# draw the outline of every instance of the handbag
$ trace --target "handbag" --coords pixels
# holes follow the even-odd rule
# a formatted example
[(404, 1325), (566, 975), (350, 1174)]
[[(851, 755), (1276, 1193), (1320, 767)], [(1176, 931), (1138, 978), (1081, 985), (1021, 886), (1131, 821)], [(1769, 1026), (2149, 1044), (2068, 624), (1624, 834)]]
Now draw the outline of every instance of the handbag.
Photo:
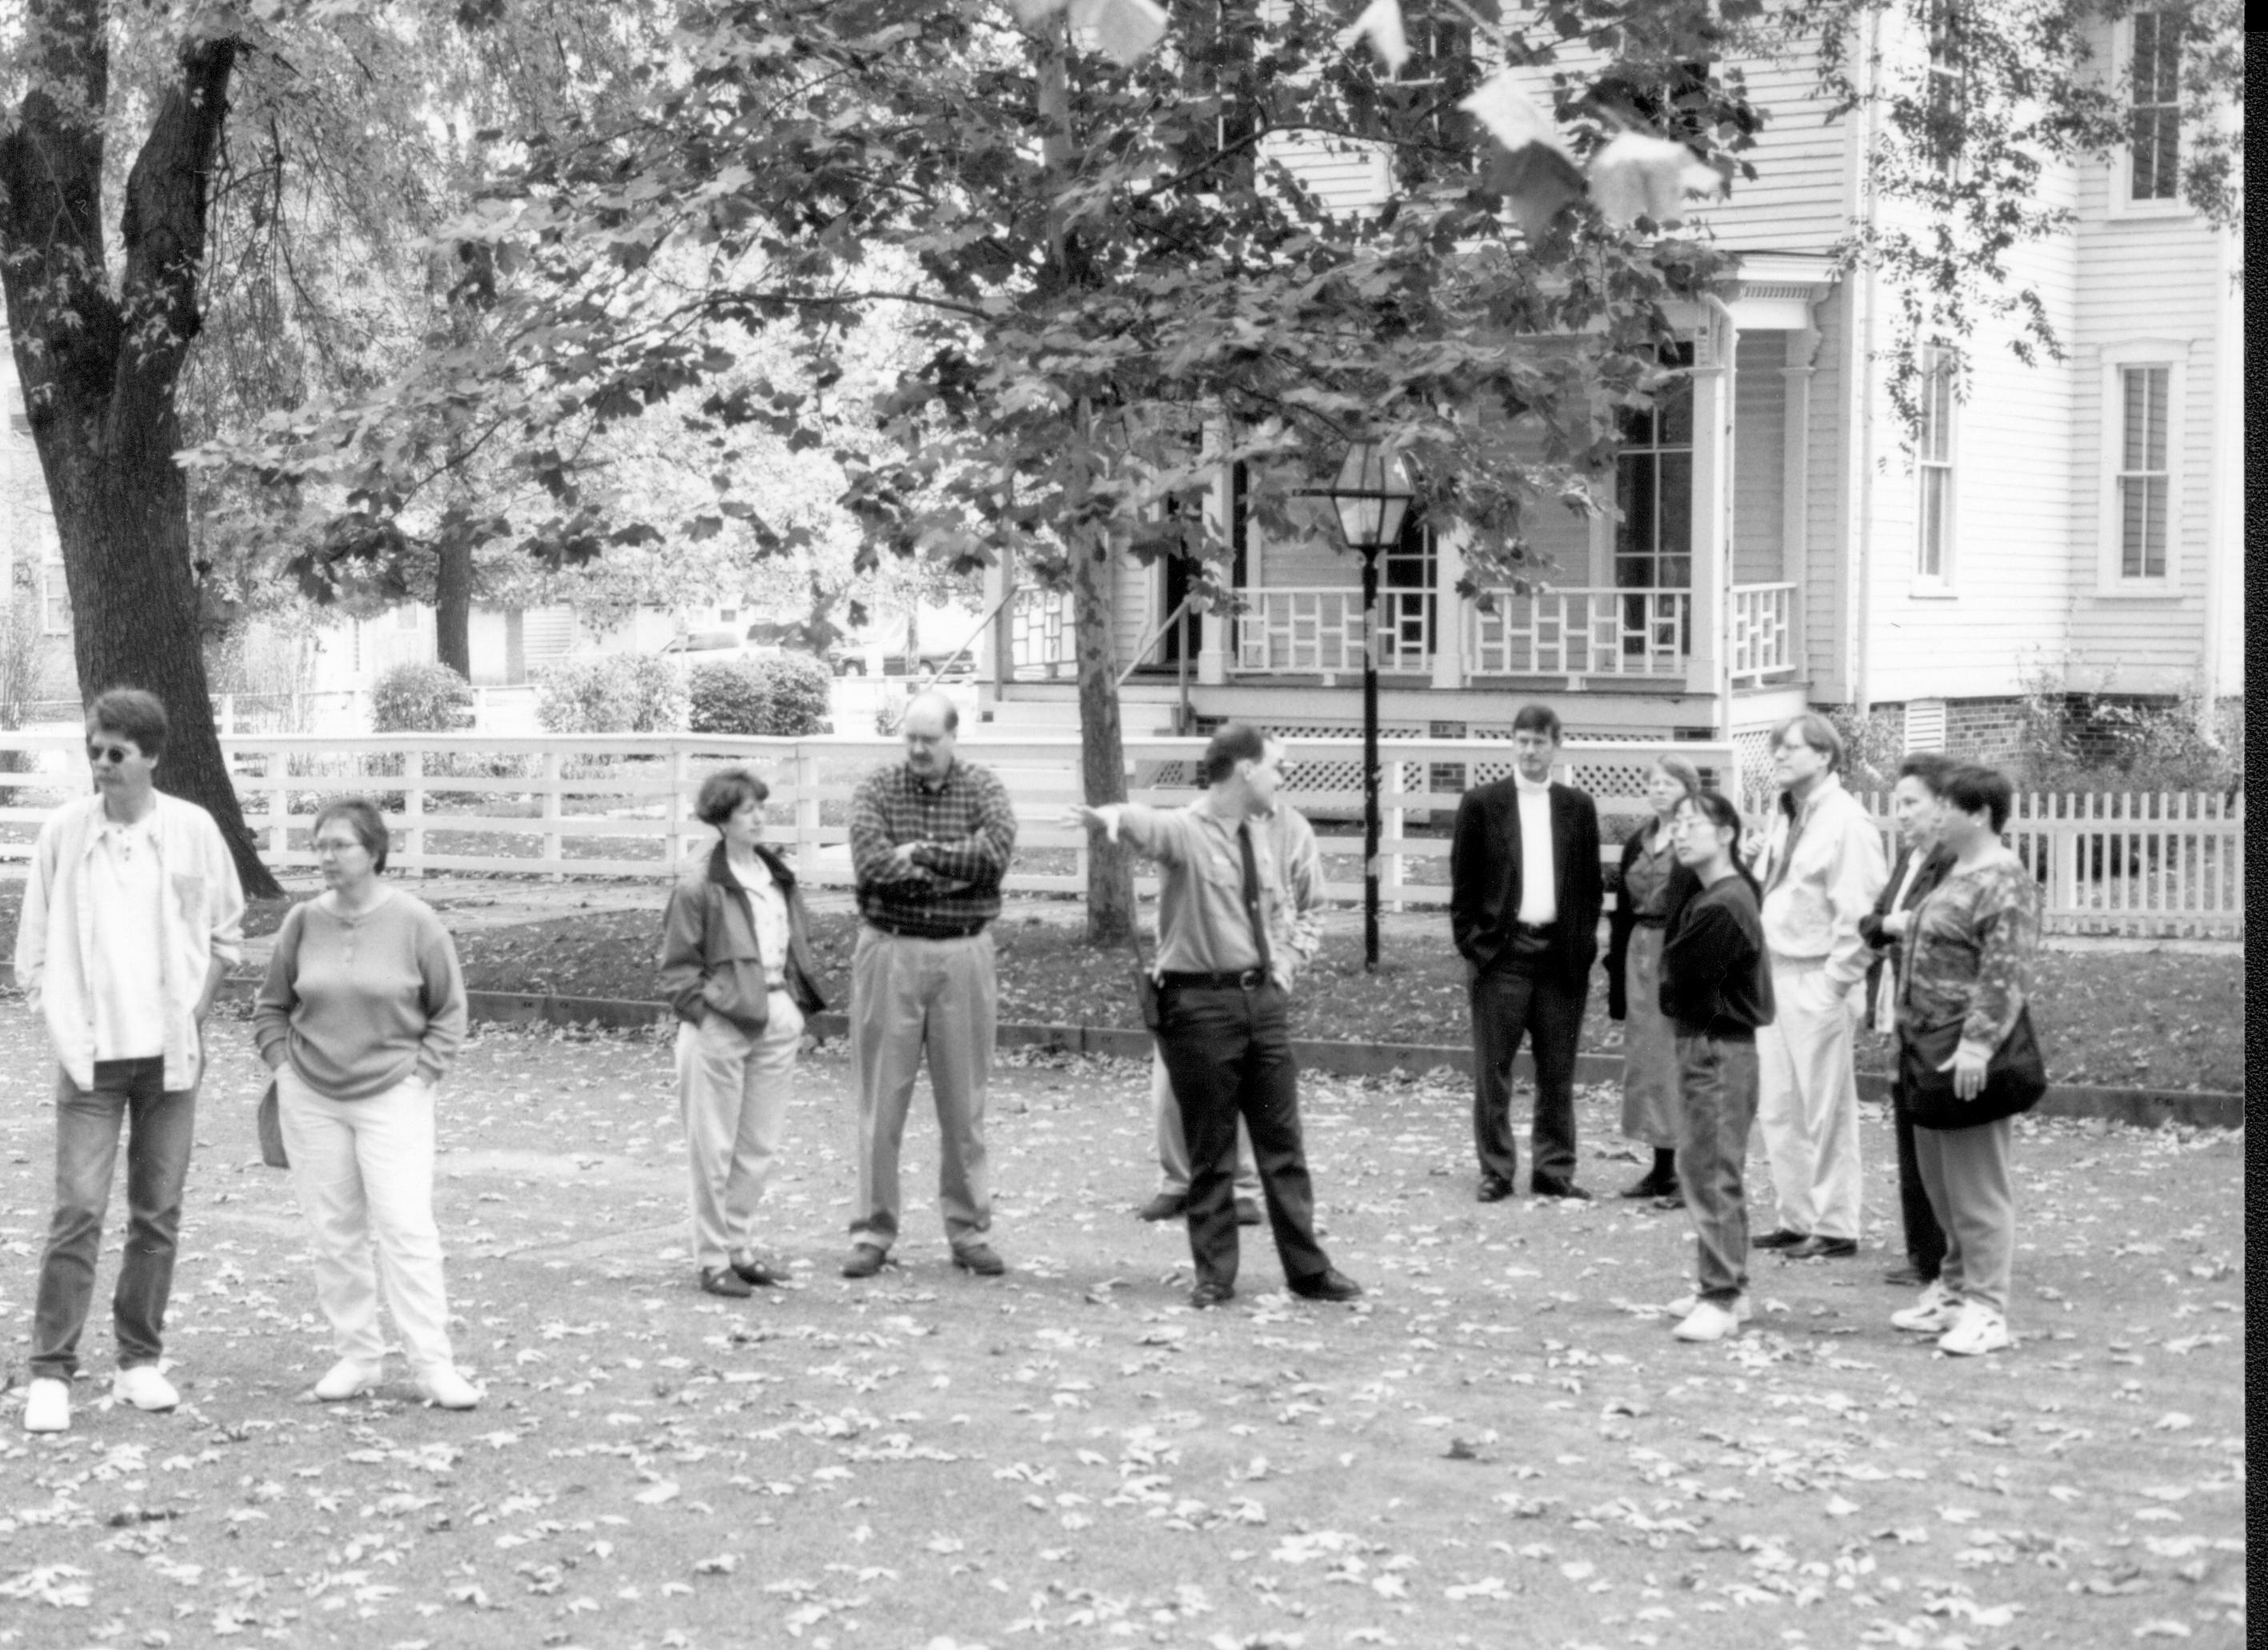
[(1913, 1126), (1944, 1131), (1974, 1126), (2030, 1111), (2049, 1088), (2044, 1065), (2027, 1004), (1988, 1064), (1984, 1087), (1973, 1099), (1962, 1100), (1955, 1093), (1953, 1071), (1940, 1068), (1954, 1058), (1961, 1039), (1962, 1020), (1906, 1029), (1900, 1050), (1902, 1102)]
[(290, 1165), (280, 1127), (278, 1089), (276, 1078), (271, 1073), (258, 1104), (256, 1114), (256, 1125), (263, 1165), (276, 1169), (287, 1169)]
[(1144, 1027), (1155, 1034), (1160, 1028), (1162, 1018), (1159, 982), (1141, 949), (1138, 915), (1130, 926), (1127, 942), (1131, 955), (1131, 975), (1138, 1012)]

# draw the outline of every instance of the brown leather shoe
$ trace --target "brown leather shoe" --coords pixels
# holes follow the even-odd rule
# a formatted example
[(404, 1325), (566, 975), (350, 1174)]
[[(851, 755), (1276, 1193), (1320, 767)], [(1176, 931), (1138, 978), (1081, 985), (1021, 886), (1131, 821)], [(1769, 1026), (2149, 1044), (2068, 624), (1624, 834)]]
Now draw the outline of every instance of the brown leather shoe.
[(1156, 1222), (1182, 1218), (1186, 1212), (1186, 1194), (1161, 1190), (1134, 1211), (1138, 1218), (1147, 1222)]
[(779, 1280), (778, 1273), (758, 1258), (753, 1250), (740, 1250), (733, 1252), (729, 1258), (731, 1269), (740, 1280), (752, 1286), (765, 1287), (776, 1285)]
[(723, 1267), (703, 1267), (699, 1273), (699, 1286), (705, 1293), (730, 1298), (748, 1298), (753, 1293), (752, 1287), (730, 1266)]
[(842, 1265), (841, 1272), (843, 1277), (852, 1279), (864, 1279), (874, 1277), (882, 1270), (887, 1259), (887, 1250), (872, 1244), (859, 1243), (854, 1245)]

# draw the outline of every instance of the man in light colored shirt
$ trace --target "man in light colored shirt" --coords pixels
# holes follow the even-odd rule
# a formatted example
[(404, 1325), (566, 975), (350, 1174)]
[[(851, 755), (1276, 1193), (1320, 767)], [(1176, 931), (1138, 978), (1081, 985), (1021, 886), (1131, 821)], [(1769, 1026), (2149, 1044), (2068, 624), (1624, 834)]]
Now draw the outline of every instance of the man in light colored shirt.
[(163, 1324), (170, 1293), (203, 1055), (203, 1025), (222, 977), (239, 954), (244, 901), (233, 862), (217, 825), (202, 807), (156, 791), (152, 777), (166, 741), (167, 715), (151, 693), (115, 688), (98, 697), (88, 712), (88, 747), (97, 796), (61, 808), (40, 829), (14, 950), (17, 977), (51, 1037), (61, 1069), (56, 1098), (56, 1199), (37, 1287), (25, 1426), (31, 1432), (67, 1431), (79, 1338), (90, 1306), (120, 1129), (127, 1126), (129, 1230), (113, 1305), (120, 1399), (144, 1411), (172, 1410), (179, 1396), (161, 1371)]
[[(1288, 803), (1278, 801), (1266, 817), (1266, 829), (1292, 894), (1298, 952), (1311, 957), (1320, 942), (1316, 917), (1323, 900), (1323, 870), (1315, 833), (1306, 818)], [(1152, 1098), (1161, 1180), (1160, 1190), (1135, 1213), (1150, 1221), (1182, 1218), (1186, 1213), (1190, 1174), (1189, 1155), (1179, 1106), (1161, 1052), (1152, 1052)], [(1239, 1226), (1256, 1226), (1263, 1221), (1259, 1181), (1248, 1130), (1240, 1119), (1233, 1205)]]
[(1548, 706), (1530, 704), (1517, 713), (1513, 730), (1513, 776), (1469, 790), (1460, 802), (1452, 836), (1450, 911), (1453, 941), (1466, 960), (1475, 1047), (1474, 1126), (1481, 1202), (1495, 1202), (1513, 1195), (1518, 1154), (1510, 1123), (1511, 1068), (1523, 1034), (1528, 1038), (1537, 1084), (1531, 1133), (1531, 1190), (1536, 1196), (1582, 1199), (1591, 1195), (1574, 1183), (1577, 1143), (1572, 1079), (1591, 966), (1596, 957), (1603, 887), (1596, 808), (1586, 792), (1550, 779), (1562, 741), (1559, 718)]
[(1778, 1228), (1754, 1243), (1795, 1258), (1854, 1256), (1859, 1228), (1861, 1179), (1853, 1045), (1860, 994), (1873, 957), (1859, 928), (1889, 879), (1881, 835), (1861, 804), (1845, 789), (1838, 776), (1845, 753), (1842, 740), (1826, 717), (1808, 711), (1783, 724), (1774, 736), (1773, 758), (1780, 790), (1763, 854), (1763, 920), (1778, 1011), (1774, 1022), (1758, 1030), (1759, 1088), (1757, 1123), (1771, 1165), (1778, 1203)]
[(1239, 1118), (1249, 1131), (1268, 1214), (1290, 1291), (1304, 1298), (1338, 1302), (1359, 1297), (1360, 1287), (1331, 1266), (1313, 1230), (1313, 1194), (1297, 1110), (1297, 1073), (1286, 1028), (1286, 991), (1296, 965), (1314, 947), (1297, 924), (1293, 898), (1269, 832), (1254, 827), (1273, 805), (1281, 767), (1282, 747), (1249, 725), (1230, 722), (1213, 734), (1202, 762), (1207, 793), (1186, 809), (1160, 810), (1130, 803), (1075, 808), (1070, 822), (1100, 828), (1162, 866), (1159, 949), (1160, 1021), (1156, 1038), (1182, 1116), (1191, 1168), (1186, 1214), (1197, 1280), (1189, 1302), (1201, 1310), (1233, 1299), (1239, 1255), (1231, 1188)]

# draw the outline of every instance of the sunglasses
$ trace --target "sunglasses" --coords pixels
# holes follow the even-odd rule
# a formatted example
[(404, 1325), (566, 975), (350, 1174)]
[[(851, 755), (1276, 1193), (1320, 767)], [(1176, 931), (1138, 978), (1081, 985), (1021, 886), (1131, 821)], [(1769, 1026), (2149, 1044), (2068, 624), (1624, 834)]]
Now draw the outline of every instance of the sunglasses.
[(114, 765), (122, 763), (138, 752), (131, 747), (116, 744), (91, 744), (86, 748), (90, 761), (106, 760)]

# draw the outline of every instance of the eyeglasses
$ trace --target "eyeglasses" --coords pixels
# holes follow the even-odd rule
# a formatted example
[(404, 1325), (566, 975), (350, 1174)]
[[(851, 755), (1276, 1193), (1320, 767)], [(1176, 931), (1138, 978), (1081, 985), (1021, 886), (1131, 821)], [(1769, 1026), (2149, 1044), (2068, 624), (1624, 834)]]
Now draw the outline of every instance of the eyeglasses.
[(90, 744), (87, 749), (90, 761), (106, 760), (114, 765), (121, 763), (137, 752), (130, 747), (115, 744)]
[(337, 840), (318, 839), (311, 845), (313, 852), (318, 856), (340, 854), (364, 848), (364, 845), (358, 839), (350, 840)]

